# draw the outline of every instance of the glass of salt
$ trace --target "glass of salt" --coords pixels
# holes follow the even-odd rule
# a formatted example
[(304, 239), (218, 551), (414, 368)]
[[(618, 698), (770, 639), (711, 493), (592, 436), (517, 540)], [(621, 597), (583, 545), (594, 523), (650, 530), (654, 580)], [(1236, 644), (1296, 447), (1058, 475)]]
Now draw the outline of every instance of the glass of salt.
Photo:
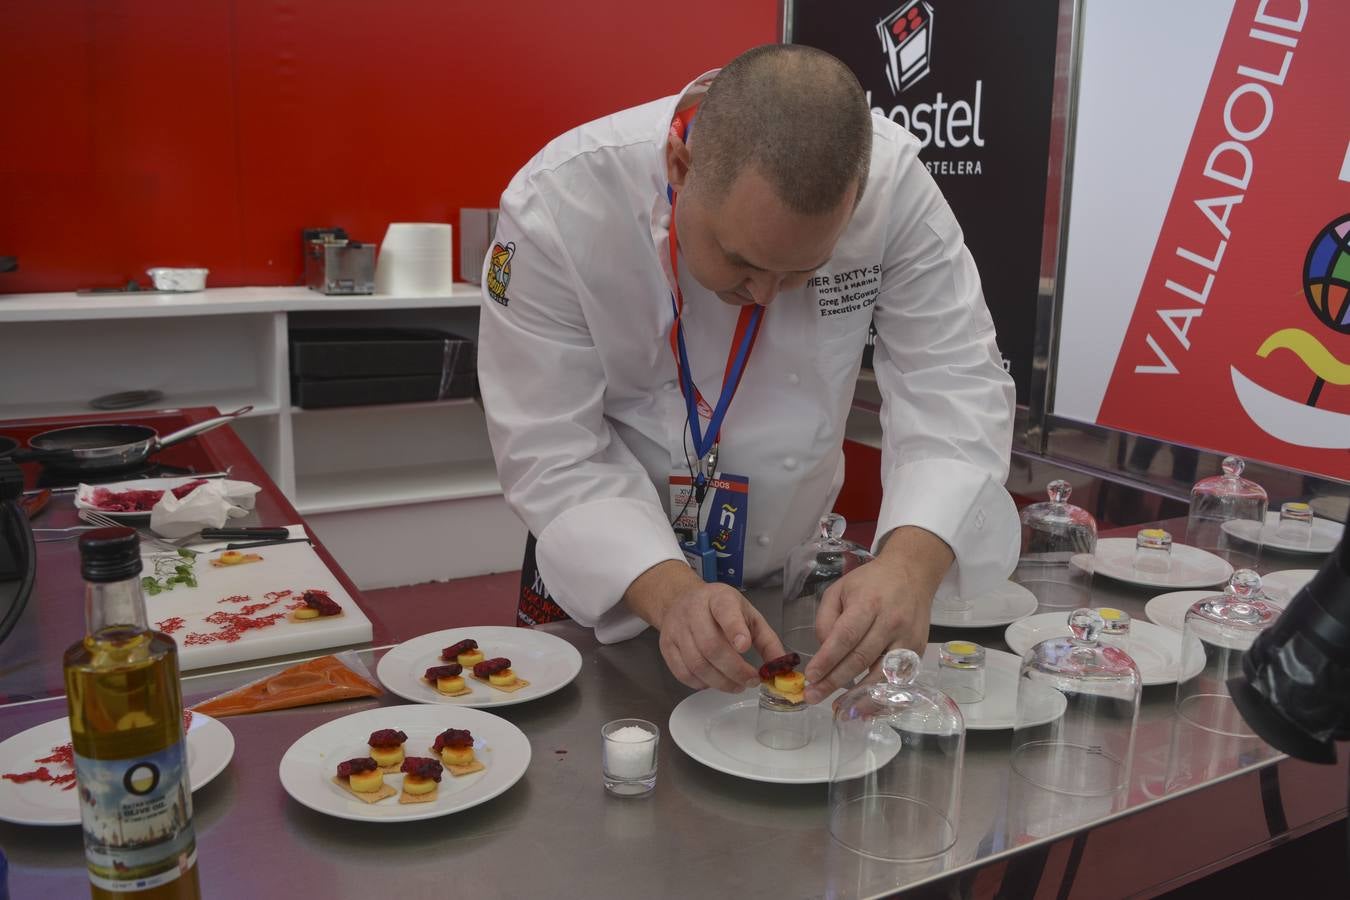
[(649, 721), (633, 718), (613, 720), (602, 727), (602, 773), (606, 791), (617, 796), (632, 797), (644, 795), (652, 791), (656, 781), (659, 728)]

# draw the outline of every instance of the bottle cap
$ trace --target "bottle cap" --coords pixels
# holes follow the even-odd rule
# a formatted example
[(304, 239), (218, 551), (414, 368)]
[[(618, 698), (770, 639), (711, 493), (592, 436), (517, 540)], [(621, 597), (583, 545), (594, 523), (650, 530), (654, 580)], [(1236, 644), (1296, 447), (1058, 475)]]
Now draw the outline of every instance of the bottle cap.
[(143, 568), (140, 555), (139, 538), (134, 528), (122, 526), (84, 532), (79, 539), (82, 578), (86, 581), (100, 583), (122, 581), (140, 574)]

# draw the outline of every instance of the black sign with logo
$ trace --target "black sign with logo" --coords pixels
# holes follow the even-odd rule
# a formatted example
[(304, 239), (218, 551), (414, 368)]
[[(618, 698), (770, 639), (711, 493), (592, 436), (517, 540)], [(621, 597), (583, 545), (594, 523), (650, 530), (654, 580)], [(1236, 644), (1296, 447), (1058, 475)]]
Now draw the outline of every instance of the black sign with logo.
[(981, 274), (985, 296), (997, 328), (1000, 348), (1017, 384), (1018, 403), (1027, 403), (1030, 388), (1052, 106), (1059, 0), (851, 0), (794, 0), (790, 33), (794, 42), (824, 49), (844, 61), (857, 75), (874, 110), (897, 121), (925, 144), (921, 156), (952, 206)]

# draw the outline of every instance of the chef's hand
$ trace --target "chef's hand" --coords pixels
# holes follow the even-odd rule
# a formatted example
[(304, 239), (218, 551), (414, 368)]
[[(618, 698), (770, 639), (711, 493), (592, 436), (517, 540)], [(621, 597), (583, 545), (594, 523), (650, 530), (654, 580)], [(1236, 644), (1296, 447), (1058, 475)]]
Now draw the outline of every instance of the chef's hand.
[(705, 583), (686, 563), (669, 560), (648, 570), (631, 584), (623, 599), (630, 609), (660, 631), (660, 649), (670, 671), (682, 683), (695, 689), (712, 688), (734, 693), (759, 682), (757, 670), (740, 656), (753, 646), (763, 658), (770, 659), (785, 654), (782, 644), (767, 622), (739, 591), (722, 583)]
[(933, 595), (955, 557), (944, 542), (929, 532), (913, 526), (904, 526), (891, 532), (877, 557), (841, 578), (824, 593), (816, 619), (816, 633), (822, 647), (806, 667), (807, 690), (805, 698), (808, 703), (818, 703), (838, 688), (848, 686), (863, 671), (872, 679), (877, 678), (881, 658), (888, 650), (905, 646), (922, 654), (927, 640)]

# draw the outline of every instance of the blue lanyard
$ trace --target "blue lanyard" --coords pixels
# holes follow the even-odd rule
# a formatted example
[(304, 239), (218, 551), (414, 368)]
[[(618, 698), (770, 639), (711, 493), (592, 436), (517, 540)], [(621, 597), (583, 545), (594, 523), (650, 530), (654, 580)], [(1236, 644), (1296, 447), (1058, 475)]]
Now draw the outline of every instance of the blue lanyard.
[[(671, 300), (673, 315), (671, 334), (672, 351), (675, 357), (680, 388), (685, 400), (688, 424), (695, 453), (700, 460), (704, 459), (718, 442), (723, 421), (743, 375), (759, 331), (765, 308), (756, 304), (742, 307), (729, 353), (721, 392), (716, 406), (710, 409), (710, 417), (706, 433), (702, 429), (699, 408), (708, 406), (693, 381), (688, 358), (682, 321), (683, 297), (678, 284), (678, 239), (675, 221), (676, 194), (668, 184), (667, 191), (671, 206), (669, 247), (672, 283)], [(687, 141), (697, 106), (677, 115), (672, 123), (671, 132)]]

